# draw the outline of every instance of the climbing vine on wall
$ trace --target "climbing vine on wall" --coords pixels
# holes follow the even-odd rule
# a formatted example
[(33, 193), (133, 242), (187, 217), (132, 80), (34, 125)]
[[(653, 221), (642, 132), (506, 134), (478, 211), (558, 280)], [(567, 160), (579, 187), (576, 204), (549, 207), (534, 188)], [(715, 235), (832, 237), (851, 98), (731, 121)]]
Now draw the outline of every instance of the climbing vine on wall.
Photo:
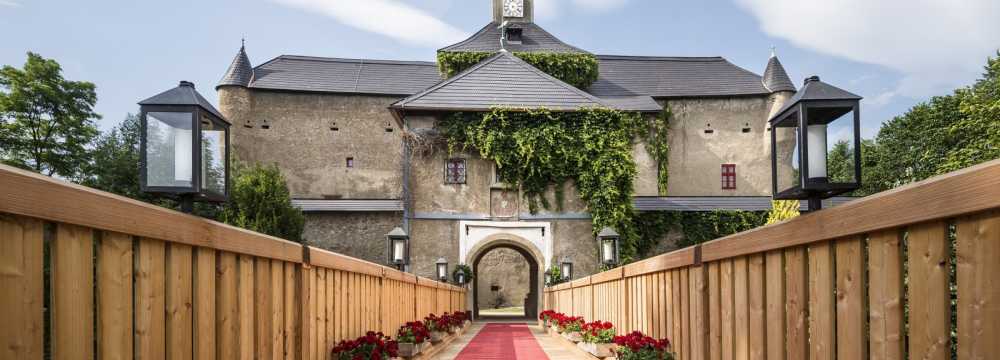
[(636, 243), (639, 238), (633, 223), (634, 208), (632, 203), (636, 165), (632, 156), (633, 138), (646, 127), (640, 114), (603, 108), (586, 109), (575, 112), (556, 112), (545, 110), (519, 110), (503, 108), (495, 108), (487, 113), (456, 113), (444, 118), (438, 125), (452, 152), (474, 150), (483, 158), (494, 161), (501, 181), (521, 188), (533, 213), (541, 206), (546, 208), (550, 206), (543, 195), (548, 188), (560, 189), (566, 182), (573, 182), (583, 201), (587, 203), (595, 233), (607, 225), (614, 228), (622, 235), (621, 250), (622, 260), (629, 261), (636, 256)]
[(645, 146), (646, 151), (657, 163), (658, 176), (657, 181), (659, 196), (666, 196), (668, 190), (667, 186), (669, 177), (668, 167), (669, 163), (669, 143), (668, 139), (669, 131), (669, 122), (672, 115), (668, 106), (664, 106), (664, 110), (655, 118), (648, 122), (648, 130), (640, 134)]
[[(598, 61), (593, 54), (579, 53), (516, 52), (515, 52), (514, 55), (547, 74), (580, 89), (584, 89), (590, 86), (598, 78)], [(494, 54), (490, 52), (438, 52), (437, 60), (440, 73), (446, 78), (456, 75)]]

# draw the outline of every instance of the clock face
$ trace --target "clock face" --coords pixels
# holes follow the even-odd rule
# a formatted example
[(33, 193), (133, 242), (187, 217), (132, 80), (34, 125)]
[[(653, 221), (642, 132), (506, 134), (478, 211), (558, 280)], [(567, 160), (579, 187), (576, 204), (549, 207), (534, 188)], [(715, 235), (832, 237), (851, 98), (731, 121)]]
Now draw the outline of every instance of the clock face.
[(504, 0), (503, 16), (508, 17), (523, 17), (523, 0)]

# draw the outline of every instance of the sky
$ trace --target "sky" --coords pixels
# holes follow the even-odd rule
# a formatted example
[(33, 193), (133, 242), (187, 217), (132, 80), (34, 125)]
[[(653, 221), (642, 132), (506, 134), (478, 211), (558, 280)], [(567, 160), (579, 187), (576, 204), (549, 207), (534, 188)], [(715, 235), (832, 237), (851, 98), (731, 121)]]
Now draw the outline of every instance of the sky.
[[(59, 61), (67, 79), (91, 81), (97, 85), (99, 125), (105, 131), (139, 109), (136, 102), (177, 85), (179, 80), (193, 81), (204, 96), (216, 103), (215, 86), (234, 57), (244, 37), (250, 60), (255, 66), (282, 54), (334, 57), (433, 61), (436, 49), (464, 39), (491, 20), (491, 0), (181, 0), (159, 1), (111, 0), (0, 0), (0, 64), (21, 67), (29, 50)], [(935, 95), (944, 95), (979, 78), (988, 56), (995, 56), (1000, 43), (1000, 0), (714, 0), (692, 1), (644, 0), (536, 0), (536, 22), (565, 42), (597, 54), (669, 56), (722, 56), (745, 69), (762, 74), (773, 47), (797, 87), (810, 74), (864, 97), (861, 114), (863, 137), (873, 137), (882, 122)]]

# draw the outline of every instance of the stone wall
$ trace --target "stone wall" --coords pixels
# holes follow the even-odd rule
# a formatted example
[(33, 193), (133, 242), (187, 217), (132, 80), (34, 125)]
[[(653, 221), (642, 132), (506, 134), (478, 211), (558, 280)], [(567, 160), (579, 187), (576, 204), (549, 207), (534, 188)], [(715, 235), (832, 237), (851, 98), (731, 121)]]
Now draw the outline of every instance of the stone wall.
[(524, 306), (524, 300), (530, 291), (530, 271), (528, 262), (518, 251), (507, 248), (496, 248), (483, 255), (477, 267), (474, 271), (477, 276), (477, 283), (480, 309), (491, 309), (499, 307)]
[(305, 214), (306, 218), (304, 236), (309, 245), (384, 265), (387, 260), (387, 244), (384, 236), (395, 227), (402, 225), (402, 213), (396, 212), (310, 212)]
[[(227, 86), (219, 89), (220, 110), (232, 123), (231, 144), (235, 158), (243, 161), (277, 164), (287, 179), (293, 198), (304, 199), (400, 199), (402, 190), (401, 151), (401, 131), (387, 107), (399, 98), (395, 96), (379, 96), (280, 92)], [(352, 159), (353, 167), (348, 167), (348, 158)]]

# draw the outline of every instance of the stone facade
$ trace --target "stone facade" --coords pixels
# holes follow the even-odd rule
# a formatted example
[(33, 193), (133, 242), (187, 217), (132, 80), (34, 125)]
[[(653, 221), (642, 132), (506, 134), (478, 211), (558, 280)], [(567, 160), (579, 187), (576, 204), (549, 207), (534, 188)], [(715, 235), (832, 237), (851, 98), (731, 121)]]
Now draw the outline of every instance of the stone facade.
[(529, 261), (516, 251), (508, 248), (496, 248), (482, 256), (477, 269), (474, 270), (478, 277), (477, 285), (479, 297), (479, 309), (489, 309), (503, 307), (522, 306), (529, 293)]
[(398, 212), (307, 212), (303, 237), (309, 245), (356, 257), (372, 262), (382, 264), (388, 260), (387, 245), (384, 239), (385, 235), (394, 228), (402, 225), (402, 213)]

